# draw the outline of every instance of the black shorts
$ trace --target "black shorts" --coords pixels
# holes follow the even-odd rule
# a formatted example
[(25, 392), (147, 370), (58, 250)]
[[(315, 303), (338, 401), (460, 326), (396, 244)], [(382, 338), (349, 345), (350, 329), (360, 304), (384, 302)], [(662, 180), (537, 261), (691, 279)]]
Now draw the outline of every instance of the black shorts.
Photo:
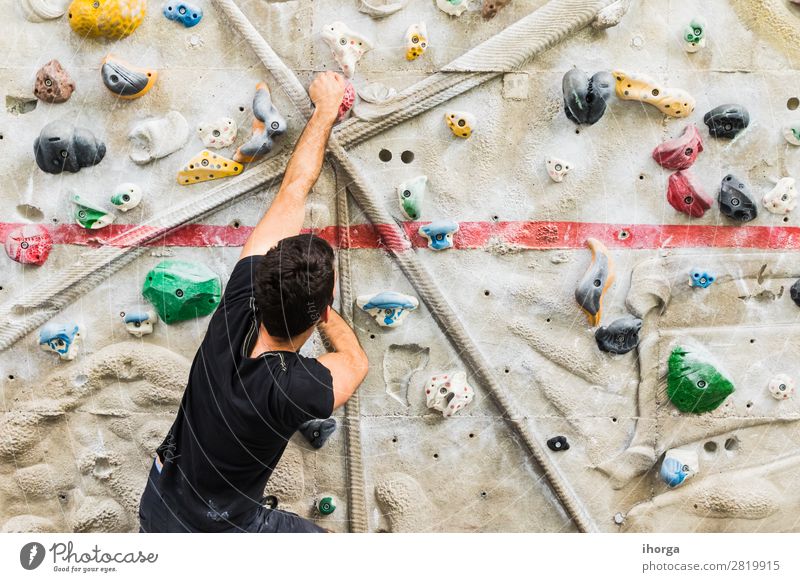
[[(149, 474), (147, 484), (140, 500), (139, 513), (140, 526), (139, 533), (184, 533), (197, 531), (184, 523), (165, 503), (156, 485), (158, 481), (159, 471), (154, 460)], [(229, 531), (243, 533), (324, 533), (324, 530), (312, 522), (293, 513), (260, 505), (252, 519), (246, 524), (239, 527), (232, 526)]]

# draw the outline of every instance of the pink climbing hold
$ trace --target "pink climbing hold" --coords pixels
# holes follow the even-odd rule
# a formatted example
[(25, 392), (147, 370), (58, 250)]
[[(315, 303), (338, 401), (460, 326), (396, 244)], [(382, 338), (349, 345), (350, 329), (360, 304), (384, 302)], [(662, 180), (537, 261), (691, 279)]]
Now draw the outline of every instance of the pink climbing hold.
[(28, 264), (41, 265), (45, 263), (53, 246), (52, 238), (48, 230), (38, 224), (26, 224), (9, 232), (5, 242), (5, 250), (11, 259), (22, 264)]
[(672, 170), (683, 170), (689, 168), (695, 161), (699, 153), (703, 151), (703, 146), (701, 137), (695, 125), (691, 124), (686, 127), (681, 135), (665, 142), (656, 147), (652, 153), (653, 159), (663, 167)]
[(711, 206), (713, 201), (705, 193), (692, 174), (683, 171), (679, 171), (672, 174), (668, 179), (667, 199), (671, 206), (677, 210), (693, 217), (702, 217)]
[(343, 99), (340, 105), (338, 113), (338, 121), (344, 120), (355, 103), (356, 93), (354, 88), (351, 82), (346, 81), (346, 84)]

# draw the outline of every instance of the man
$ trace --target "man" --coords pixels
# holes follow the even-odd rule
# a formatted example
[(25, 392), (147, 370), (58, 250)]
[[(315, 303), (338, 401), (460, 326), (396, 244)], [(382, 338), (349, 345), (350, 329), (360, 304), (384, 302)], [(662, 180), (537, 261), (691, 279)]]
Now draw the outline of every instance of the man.
[[(352, 330), (332, 308), (334, 288), (334, 253), (327, 243), (314, 235), (300, 235), (307, 195), (319, 176), (328, 139), (344, 94), (344, 81), (337, 73), (327, 72), (315, 77), (308, 92), (316, 108), (297, 144), (272, 205), (247, 240), (192, 365), (188, 382), (176, 419), (157, 452), (140, 505), (140, 532), (318, 532), (324, 530), (294, 514), (263, 506), (264, 488), (293, 433), (307, 420), (327, 417), (349, 399), (367, 374), (368, 362)], [(319, 329), (334, 350), (316, 359), (303, 357), (297, 353), (315, 329)]]

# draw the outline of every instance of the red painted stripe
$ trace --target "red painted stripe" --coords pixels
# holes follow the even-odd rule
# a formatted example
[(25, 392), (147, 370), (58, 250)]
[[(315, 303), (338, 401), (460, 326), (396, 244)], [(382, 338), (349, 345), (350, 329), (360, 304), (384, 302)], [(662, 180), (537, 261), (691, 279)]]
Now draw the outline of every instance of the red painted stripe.
[[(455, 238), (455, 248), (460, 249), (482, 249), (494, 243), (508, 244), (523, 249), (567, 249), (582, 248), (589, 237), (597, 238), (612, 248), (644, 249), (667, 248), (740, 248), (800, 250), (800, 227), (788, 226), (646, 225), (630, 225), (574, 222), (514, 221), (510, 222), (462, 222)], [(238, 247), (243, 245), (253, 227), (241, 227), (191, 224), (150, 242), (148, 246), (209, 247)], [(126, 246), (125, 235), (145, 226), (114, 224), (96, 231), (87, 230), (76, 224), (53, 226), (50, 230), (56, 244), (79, 245), (105, 245)], [(398, 250), (405, 247), (403, 239), (392, 236), (395, 231), (394, 225), (380, 225), (360, 224), (349, 227), (350, 248), (361, 249), (391, 248)], [(419, 226), (428, 223), (406, 222), (400, 224), (414, 248), (426, 248), (426, 239), (417, 233)], [(314, 231), (333, 245), (338, 246), (340, 238), (339, 227), (333, 226)], [(5, 240), (7, 233), (22, 223), (0, 223), (0, 239)]]

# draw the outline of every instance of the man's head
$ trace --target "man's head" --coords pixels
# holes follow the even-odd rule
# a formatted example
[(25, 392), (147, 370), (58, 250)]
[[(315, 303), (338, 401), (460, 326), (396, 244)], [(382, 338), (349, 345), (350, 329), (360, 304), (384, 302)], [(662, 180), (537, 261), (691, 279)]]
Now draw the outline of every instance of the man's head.
[(334, 254), (329, 244), (317, 236), (308, 234), (290, 237), (280, 240), (276, 247), (268, 251), (255, 272), (255, 299), (263, 325), (271, 336), (286, 339), (297, 336), (328, 317), (328, 311), (333, 300), (334, 282)]

